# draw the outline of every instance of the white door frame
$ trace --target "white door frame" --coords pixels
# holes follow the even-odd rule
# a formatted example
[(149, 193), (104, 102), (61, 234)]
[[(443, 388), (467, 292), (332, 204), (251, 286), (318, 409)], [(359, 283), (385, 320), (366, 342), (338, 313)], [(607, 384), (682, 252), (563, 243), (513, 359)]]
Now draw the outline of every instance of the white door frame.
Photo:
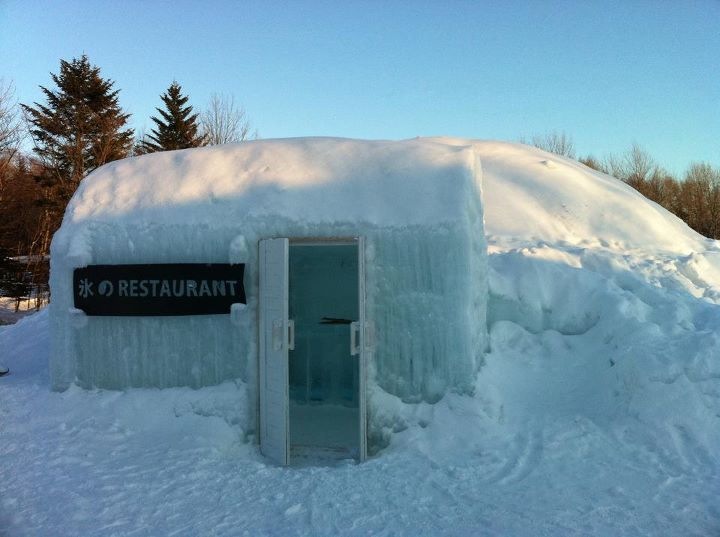
[(359, 313), (357, 335), (358, 382), (359, 432), (358, 459), (363, 462), (367, 457), (367, 368), (372, 336), (366, 316), (365, 253), (365, 237), (347, 238), (289, 238), (263, 239), (259, 241), (259, 373), (259, 409), (260, 449), (263, 454), (278, 464), (289, 465), (289, 375), (288, 352), (292, 347), (294, 336), (288, 310), (289, 298), (289, 244), (357, 245), (358, 263), (358, 303)]
[(358, 377), (359, 433), (359, 452), (358, 457), (360, 462), (365, 461), (367, 456), (367, 364), (371, 348), (369, 344), (372, 335), (369, 329), (366, 314), (366, 293), (365, 238), (361, 236), (358, 240), (358, 300), (360, 331), (358, 365)]
[(289, 240), (284, 238), (261, 240), (259, 244), (259, 375), (258, 379), (259, 407), (260, 450), (264, 455), (277, 464), (285, 466), (289, 463), (289, 396), (288, 373), (289, 329), (288, 300), (289, 278)]

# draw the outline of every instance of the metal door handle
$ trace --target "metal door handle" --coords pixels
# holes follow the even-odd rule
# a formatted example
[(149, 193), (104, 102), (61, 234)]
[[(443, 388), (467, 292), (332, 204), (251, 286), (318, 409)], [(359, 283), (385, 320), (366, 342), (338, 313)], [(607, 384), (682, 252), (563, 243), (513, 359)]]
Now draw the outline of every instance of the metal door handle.
[(282, 346), (283, 336), (282, 334), (283, 330), (283, 325), (282, 320), (278, 319), (274, 319), (272, 323), (272, 348), (274, 351), (278, 351), (282, 350)]
[(355, 322), (350, 323), (350, 355), (352, 356), (359, 355), (361, 350), (360, 346), (358, 341), (360, 333), (360, 323), (357, 321), (353, 321)]
[(294, 320), (288, 320), (287, 327), (288, 325), (288, 350), (295, 350), (295, 327)]

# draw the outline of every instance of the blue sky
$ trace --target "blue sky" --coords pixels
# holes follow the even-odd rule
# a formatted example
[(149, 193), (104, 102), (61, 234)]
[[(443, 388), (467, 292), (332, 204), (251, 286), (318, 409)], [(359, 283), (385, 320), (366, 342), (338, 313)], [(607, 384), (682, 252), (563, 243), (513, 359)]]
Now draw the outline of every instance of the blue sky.
[(86, 54), (120, 88), (120, 104), (132, 114), (132, 126), (149, 129), (160, 95), (176, 78), (198, 109), (204, 106), (213, 92), (232, 94), (243, 105), (262, 138), (321, 135), (390, 139), (435, 135), (511, 140), (551, 131), (564, 131), (572, 137), (580, 155), (620, 153), (637, 141), (672, 172), (681, 173), (690, 161), (706, 161), (720, 167), (720, 2), (715, 0), (651, 1), (353, 1), (81, 1), (0, 0), (0, 78), (14, 82), (20, 102), (28, 103), (42, 98), (37, 85), (51, 85), (49, 73), (58, 71), (59, 61)]

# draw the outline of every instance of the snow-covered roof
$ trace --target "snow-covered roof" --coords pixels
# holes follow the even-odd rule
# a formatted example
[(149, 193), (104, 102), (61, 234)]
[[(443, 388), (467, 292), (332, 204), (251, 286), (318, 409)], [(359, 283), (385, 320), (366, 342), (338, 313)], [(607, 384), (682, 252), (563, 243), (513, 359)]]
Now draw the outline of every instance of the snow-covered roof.
[(316, 223), (363, 222), (381, 226), (416, 225), (460, 221), (470, 195), (480, 203), (480, 177), (473, 148), (420, 139), (404, 141), (363, 141), (333, 138), (301, 138), (277, 140), (261, 140), (228, 145), (159, 153), (114, 162), (99, 169), (83, 180), (67, 210), (63, 228), (71, 227), (88, 221), (137, 224), (145, 222), (174, 223), (224, 223), (230, 220), (275, 217)]
[(435, 138), (437, 142), (473, 148), (481, 161), (484, 204), (485, 230), (488, 236), (511, 237), (526, 241), (563, 242), (580, 246), (605, 246), (614, 245), (626, 248), (655, 249), (686, 254), (706, 248), (710, 241), (692, 230), (681, 220), (618, 179), (591, 169), (576, 161), (518, 143), (447, 138)]
[(115, 225), (170, 224), (205, 224), (211, 226), (280, 216), (293, 221), (323, 224), (362, 222), (382, 226), (432, 225), (439, 223), (463, 223), (468, 202), (478, 204), (483, 190), (486, 234), (542, 241), (564, 241), (575, 245), (616, 244), (631, 248), (654, 247), (683, 254), (705, 248), (707, 241), (674, 216), (618, 180), (567, 159), (521, 144), (451, 138), (414, 139), (403, 141), (365, 141), (336, 138), (301, 138), (247, 142), (238, 144), (152, 154), (110, 163), (84, 179), (68, 208), (62, 231), (72, 233), (88, 222), (107, 222)]

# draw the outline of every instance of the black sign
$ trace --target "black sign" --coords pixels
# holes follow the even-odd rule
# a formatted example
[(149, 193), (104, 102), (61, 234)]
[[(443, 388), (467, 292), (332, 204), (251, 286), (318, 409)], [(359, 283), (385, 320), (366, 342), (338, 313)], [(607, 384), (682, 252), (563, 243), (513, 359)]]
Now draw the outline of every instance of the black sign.
[(129, 265), (94, 265), (75, 269), (73, 279), (75, 307), (84, 311), (87, 315), (106, 316), (160, 316), (228, 314), (232, 303), (247, 303), (243, 282), (245, 264), (133, 264)]

